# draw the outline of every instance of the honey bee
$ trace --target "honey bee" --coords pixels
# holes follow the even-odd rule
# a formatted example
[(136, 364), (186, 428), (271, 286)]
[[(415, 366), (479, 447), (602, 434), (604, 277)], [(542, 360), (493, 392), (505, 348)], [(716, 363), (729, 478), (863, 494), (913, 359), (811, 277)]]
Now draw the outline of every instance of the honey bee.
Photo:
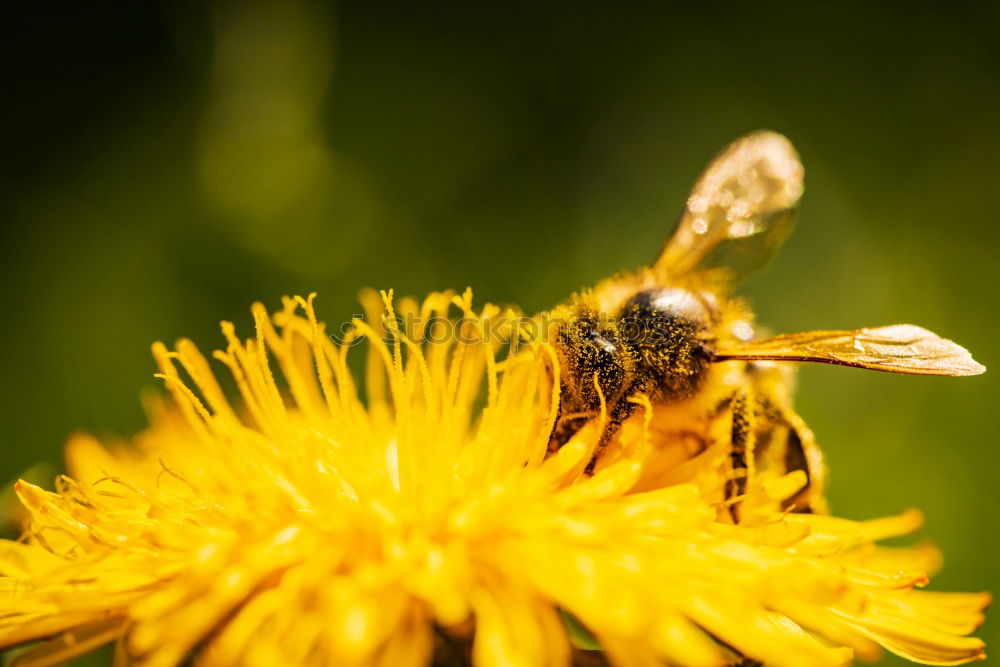
[(803, 189), (803, 168), (791, 143), (779, 134), (762, 130), (736, 140), (714, 159), (696, 183), (674, 231), (652, 266), (611, 278), (577, 294), (550, 312), (549, 334), (559, 363), (560, 407), (549, 445), (552, 452), (567, 444), (582, 427), (600, 417), (600, 437), (585, 473), (593, 473), (605, 450), (645, 396), (662, 413), (679, 415), (673, 429), (696, 440), (695, 455), (712, 444), (711, 425), (723, 420), (729, 467), (722, 503), (735, 523), (740, 520), (740, 506), (756, 469), (769, 468), (783, 474), (798, 472), (803, 484), (782, 502), (786, 510), (823, 513), (824, 459), (808, 428), (790, 405), (791, 370), (783, 362), (821, 362), (895, 373), (954, 376), (976, 375), (985, 371), (964, 348), (917, 326), (906, 324), (851, 330), (814, 331), (757, 339), (749, 307), (732, 293), (739, 280), (765, 263), (790, 233)]

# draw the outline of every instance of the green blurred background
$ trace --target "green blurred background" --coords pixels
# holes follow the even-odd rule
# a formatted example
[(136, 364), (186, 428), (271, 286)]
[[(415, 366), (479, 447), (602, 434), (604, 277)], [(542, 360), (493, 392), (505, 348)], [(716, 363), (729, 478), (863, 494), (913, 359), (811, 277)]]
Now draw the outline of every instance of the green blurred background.
[[(962, 380), (893, 376), (829, 367), (802, 369), (798, 405), (829, 455), (832, 505), (842, 515), (863, 519), (918, 505), (948, 561), (933, 588), (1000, 591), (996, 421), (1000, 356), (996, 291), (1000, 178), (1000, 12), (997, 4), (744, 3), (701, 8), (649, 3), (620, 6), (377, 3), (239, 2), (28, 5), (4, 13), (0, 284), (5, 319), (0, 338), (1, 479), (11, 481), (42, 460), (58, 471), (63, 440), (74, 429), (125, 435), (143, 426), (138, 390), (153, 384), (149, 342), (188, 334), (206, 348), (220, 343), (216, 322), (232, 318), (249, 330), (249, 303), (258, 299), (273, 307), (281, 295), (319, 291), (321, 315), (336, 323), (356, 312), (356, 292), (368, 285), (419, 295), (436, 288), (473, 286), (479, 299), (517, 303), (534, 312), (619, 269), (648, 263), (668, 233), (695, 177), (717, 149), (744, 132), (763, 127), (782, 131), (796, 143), (806, 166), (807, 190), (798, 230), (768, 271), (745, 286), (763, 323), (778, 331), (914, 322), (961, 342), (997, 372)], [(993, 622), (981, 634), (1000, 651), (1000, 624)]]

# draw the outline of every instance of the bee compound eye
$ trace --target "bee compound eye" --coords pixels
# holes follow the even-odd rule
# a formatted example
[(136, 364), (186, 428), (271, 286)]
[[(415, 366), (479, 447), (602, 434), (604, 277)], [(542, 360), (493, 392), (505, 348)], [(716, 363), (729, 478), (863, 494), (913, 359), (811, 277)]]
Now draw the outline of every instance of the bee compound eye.
[(621, 353), (616, 344), (604, 336), (593, 332), (589, 338), (589, 345), (592, 349), (598, 363), (613, 363), (620, 358)]
[(603, 392), (608, 396), (618, 392), (622, 385), (625, 373), (623, 352), (619, 344), (596, 332), (588, 340), (588, 353), (584, 356), (588, 357), (583, 364), (585, 371), (583, 380), (589, 384), (596, 373)]

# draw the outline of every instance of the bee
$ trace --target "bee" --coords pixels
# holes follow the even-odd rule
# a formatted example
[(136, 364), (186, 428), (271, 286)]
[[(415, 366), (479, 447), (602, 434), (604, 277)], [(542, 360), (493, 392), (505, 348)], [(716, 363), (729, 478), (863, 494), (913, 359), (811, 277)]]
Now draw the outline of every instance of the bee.
[(903, 374), (957, 376), (978, 375), (986, 370), (965, 349), (918, 326), (904, 324), (854, 330), (825, 330), (757, 338), (748, 304), (732, 294), (741, 279), (767, 262), (789, 234), (803, 190), (803, 168), (791, 143), (779, 134), (761, 130), (736, 140), (712, 161), (696, 183), (674, 231), (651, 267), (619, 275), (578, 293), (548, 313), (548, 329), (558, 362), (560, 405), (548, 448), (554, 452), (569, 442), (580, 429), (599, 420), (600, 436), (585, 472), (591, 475), (623, 426), (646, 399), (663, 416), (672, 435), (693, 441), (691, 457), (722, 441), (727, 472), (721, 502), (734, 523), (740, 522), (740, 508), (757, 470), (769, 470), (775, 479), (795, 472), (800, 483), (782, 500), (784, 509), (800, 512), (823, 512), (824, 463), (813, 435), (790, 405), (791, 370), (786, 362), (818, 362)]

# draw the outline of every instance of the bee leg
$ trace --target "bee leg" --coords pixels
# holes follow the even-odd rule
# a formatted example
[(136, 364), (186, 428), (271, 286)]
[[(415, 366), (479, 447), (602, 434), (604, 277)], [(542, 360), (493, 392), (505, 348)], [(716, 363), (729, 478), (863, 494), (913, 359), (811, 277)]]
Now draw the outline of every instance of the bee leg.
[(621, 421), (615, 420), (606, 422), (600, 438), (592, 456), (583, 472), (589, 476), (593, 474), (598, 459), (607, 445), (617, 432), (621, 425)]
[(548, 448), (548, 454), (554, 454), (574, 437), (579, 430), (593, 418), (593, 413), (586, 411), (567, 411), (565, 401), (560, 400), (552, 430), (549, 437)]
[(554, 429), (548, 445), (548, 453), (552, 454), (556, 452), (570, 440), (587, 422), (591, 418), (588, 416), (581, 416), (577, 417), (571, 417), (562, 419)]
[(550, 435), (548, 445), (548, 454), (554, 454), (574, 437), (579, 430), (593, 418), (593, 414), (588, 412), (575, 412), (565, 413), (562, 403), (558, 410), (554, 426)]
[[(755, 439), (755, 423), (754, 414), (745, 390), (737, 390), (728, 401), (732, 415), (730, 461), (733, 475), (725, 484), (725, 497), (727, 501), (745, 494), (752, 471)], [(729, 506), (729, 512), (734, 523), (740, 523), (740, 501), (733, 501)]]
[(612, 439), (621, 427), (623, 421), (629, 417), (635, 410), (638, 404), (625, 400), (620, 400), (614, 406), (610, 412), (608, 420), (605, 424), (593, 454), (584, 471), (586, 475), (592, 475), (594, 471), (598, 459)]
[(815, 441), (811, 431), (800, 417), (790, 409), (780, 406), (764, 395), (757, 395), (758, 411), (770, 421), (786, 428), (788, 432), (783, 456), (786, 473), (801, 470), (805, 472), (807, 479), (806, 485), (796, 494), (785, 501), (786, 508), (798, 513), (827, 512), (823, 491), (825, 479), (825, 467), (821, 450)]
[(802, 470), (806, 473), (806, 484), (798, 493), (786, 499), (783, 503), (783, 508), (804, 513), (812, 513), (811, 504), (808, 499), (811, 495), (812, 475), (802, 439), (796, 429), (789, 427), (784, 456), (784, 464), (786, 472)]
[(552, 454), (558, 451), (565, 443), (569, 441), (576, 432), (581, 427), (583, 422), (578, 420), (572, 420), (564, 418), (564, 402), (560, 400), (548, 445), (548, 453)]

